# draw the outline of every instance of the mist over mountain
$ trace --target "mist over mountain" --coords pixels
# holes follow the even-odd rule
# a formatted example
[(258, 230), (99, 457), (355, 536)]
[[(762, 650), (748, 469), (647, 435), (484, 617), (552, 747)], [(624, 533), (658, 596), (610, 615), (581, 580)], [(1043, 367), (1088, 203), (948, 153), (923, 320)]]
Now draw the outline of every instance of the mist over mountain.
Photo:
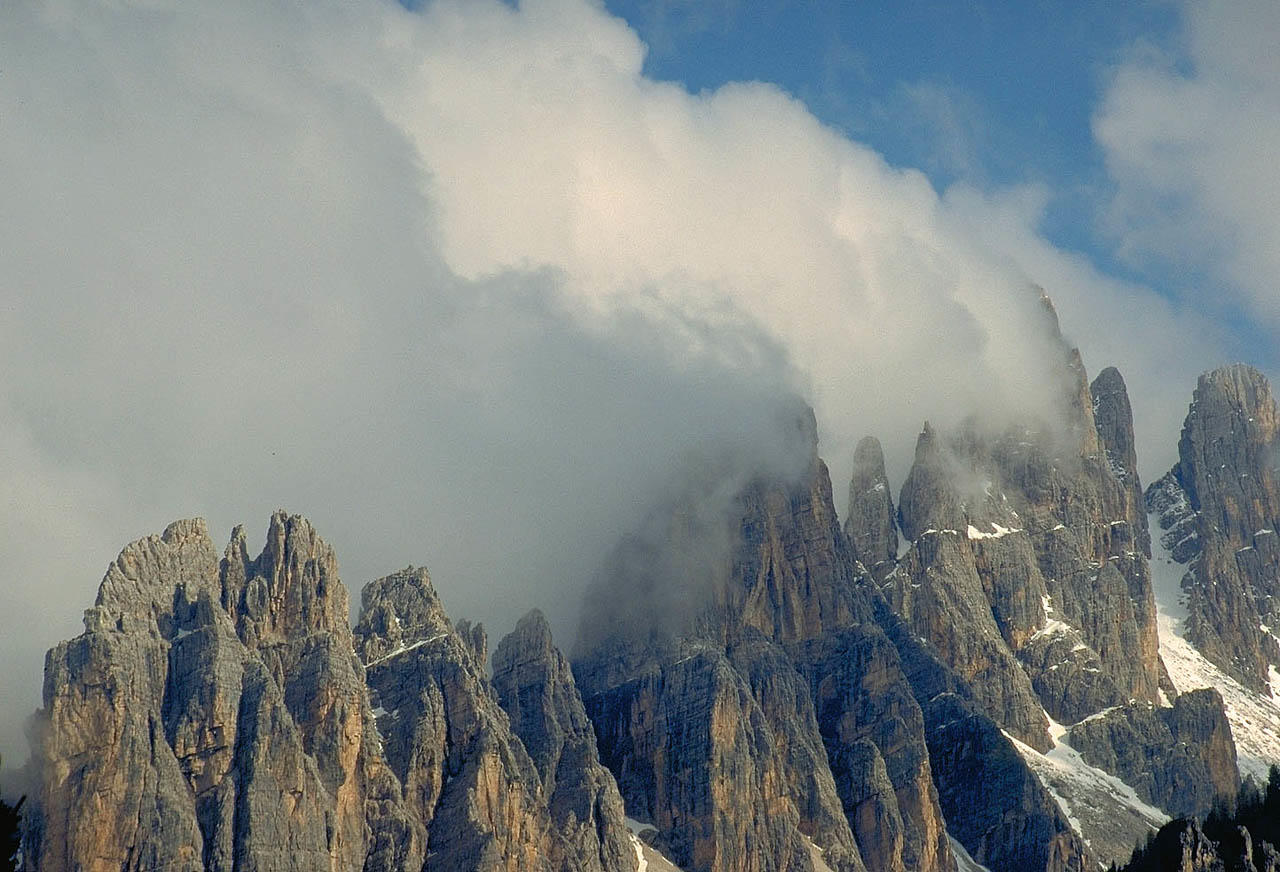
[[(1183, 39), (1166, 52), (1128, 49), (1097, 85), (1093, 130), (1104, 177), (1080, 182), (1098, 202), (1097, 247), (1081, 254), (1052, 232), (1064, 194), (1042, 178), (997, 183), (978, 172), (943, 182), (859, 141), (854, 124), (801, 90), (749, 79), (705, 87), (661, 77), (637, 18), (586, 0), (182, 5), (41, 0), (0, 10), (0, 235), (0, 466), (9, 498), (0, 503), (0, 748), (7, 795), (26, 794), (25, 868), (688, 870), (692, 872), (1083, 869), (1114, 861), (1170, 818), (1201, 817), (1277, 760), (1280, 427), (1269, 378), (1276, 365), (1269, 264), (1266, 165), (1232, 131), (1269, 129), (1274, 66), (1249, 34), (1266, 31), (1269, 8), (1176, 7)], [(1245, 117), (1222, 108), (1247, 91)]]

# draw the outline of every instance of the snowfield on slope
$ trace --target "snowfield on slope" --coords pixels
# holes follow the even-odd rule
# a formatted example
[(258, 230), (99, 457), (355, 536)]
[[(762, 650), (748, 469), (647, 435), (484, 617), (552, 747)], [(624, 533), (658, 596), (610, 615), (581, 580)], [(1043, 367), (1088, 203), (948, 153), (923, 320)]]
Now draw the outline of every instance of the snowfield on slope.
[(1149, 519), (1152, 532), (1152, 550), (1151, 571), (1158, 616), (1159, 653), (1178, 693), (1206, 687), (1215, 688), (1221, 693), (1237, 749), (1238, 763), (1242, 777), (1250, 774), (1264, 783), (1271, 763), (1280, 763), (1280, 686), (1273, 668), (1270, 696), (1255, 693), (1224, 673), (1201, 654), (1185, 637), (1185, 622), (1188, 612), (1180, 582), (1188, 567), (1176, 562), (1160, 540), (1158, 518), (1150, 514)]
[(653, 826), (628, 816), (625, 820), (633, 847), (636, 853), (638, 872), (682, 872), (682, 870), (654, 848), (646, 843), (640, 838), (640, 834), (646, 830), (654, 830)]
[(1007, 737), (1058, 804), (1071, 826), (1099, 858), (1108, 861), (1126, 861), (1138, 841), (1170, 819), (1168, 815), (1139, 798), (1132, 787), (1120, 779), (1085, 762), (1077, 751), (1064, 741), (1067, 728), (1050, 719), (1050, 733), (1056, 745), (1044, 755), (1005, 732)]

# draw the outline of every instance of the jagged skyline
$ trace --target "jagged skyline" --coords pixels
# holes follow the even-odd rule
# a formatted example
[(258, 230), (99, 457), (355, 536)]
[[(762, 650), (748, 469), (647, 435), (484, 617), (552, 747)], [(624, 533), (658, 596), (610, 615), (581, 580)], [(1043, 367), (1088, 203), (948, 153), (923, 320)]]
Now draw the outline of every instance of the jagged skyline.
[[(1221, 189), (1241, 194), (1237, 213), (1217, 197), (1203, 158), (1229, 152), (1220, 93), (1250, 94), (1258, 128), (1275, 78), (1218, 37), (1249, 23), (1213, 4), (1186, 14), (1186, 60), (1123, 62), (1093, 117), (1114, 176), (1119, 246), (1158, 259), (1174, 244), (1194, 260), (1216, 252), (1216, 233), (1191, 250), (1182, 226), (1134, 227), (1171, 197), (1240, 240), (1220, 282), (1226, 305), (1119, 277), (1043, 233), (1044, 187), (940, 181), (832, 127), (800, 100), (765, 82), (726, 84), (706, 93), (647, 75), (644, 35), (590, 2), (494, 3), (362, 4), (171, 6), (35, 3), (1, 11), (0, 178), (10, 194), (0, 212), (7, 243), (0, 251), (0, 358), (9, 377), (0, 400), (0, 463), (11, 495), (0, 510), (0, 650), (14, 666), (1, 681), (0, 751), (16, 763), (44, 649), (78, 630), (78, 614), (119, 545), (181, 516), (208, 516), (215, 539), (281, 505), (311, 515), (334, 539), (350, 587), (409, 562), (429, 565), (452, 614), (486, 619), (499, 634), (533, 604), (566, 621), (585, 581), (620, 533), (631, 529), (689, 451), (726, 442), (756, 457), (779, 453), (778, 414), (794, 392), (816, 407), (822, 448), (842, 492), (858, 438), (871, 431), (884, 442), (893, 488), (900, 487), (920, 422), (1038, 402), (1035, 284), (1049, 290), (1091, 373), (1119, 364), (1133, 395), (1143, 473), (1167, 470), (1196, 372), (1253, 350), (1263, 368), (1276, 365), (1249, 337), (1275, 337), (1266, 283), (1267, 185), (1242, 193), (1233, 171)], [(1191, 135), (1131, 110), (1138, 94), (1157, 107), (1208, 100), (1195, 143), (1170, 164), (1158, 144)]]

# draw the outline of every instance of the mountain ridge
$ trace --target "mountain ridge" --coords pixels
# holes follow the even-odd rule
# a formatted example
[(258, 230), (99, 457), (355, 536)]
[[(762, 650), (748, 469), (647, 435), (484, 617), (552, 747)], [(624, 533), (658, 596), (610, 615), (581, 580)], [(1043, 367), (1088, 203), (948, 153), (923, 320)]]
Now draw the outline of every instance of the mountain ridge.
[[(596, 581), (583, 629), (568, 658), (555, 645), (545, 616), (531, 611), (491, 652), (483, 626), (449, 621), (426, 571), (411, 567), (365, 585), (354, 627), (333, 551), (302, 516), (273, 513), (261, 554), (250, 556), (241, 526), (219, 557), (201, 520), (181, 521), (125, 547), (106, 573), (81, 635), (50, 650), (36, 737), (40, 786), (26, 818), (24, 868), (423, 869), (636, 872), (652, 859), (696, 872), (919, 870), (1076, 870), (1127, 858), (1128, 848), (1169, 817), (1206, 814), (1272, 746), (1249, 737), (1259, 715), (1243, 705), (1271, 688), (1267, 596), (1278, 576), (1267, 530), (1280, 527), (1274, 460), (1280, 422), (1265, 378), (1242, 366), (1202, 376), (1180, 441), (1180, 465), (1144, 492), (1136, 472), (1132, 412), (1122, 375), (1107, 367), (1090, 384), (1078, 353), (1056, 337), (1063, 421), (988, 428), (974, 420), (942, 433), (926, 424), (896, 504), (876, 438), (858, 443), (842, 522), (810, 412), (796, 426), (809, 445), (809, 468), (797, 478), (749, 477), (716, 514), (669, 505), (641, 547), (625, 544)], [(613, 593), (696, 586), (690, 607), (654, 623)], [(1192, 689), (1177, 641), (1239, 680), (1242, 692)], [(1185, 637), (1170, 638), (1162, 584), (1172, 565), (1185, 566)], [(1215, 599), (1213, 578), (1231, 588)]]

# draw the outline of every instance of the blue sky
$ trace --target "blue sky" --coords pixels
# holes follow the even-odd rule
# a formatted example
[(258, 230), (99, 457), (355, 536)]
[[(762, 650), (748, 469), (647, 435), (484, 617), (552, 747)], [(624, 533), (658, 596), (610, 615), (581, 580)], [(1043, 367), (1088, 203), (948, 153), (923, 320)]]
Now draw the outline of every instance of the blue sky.
[(694, 91), (713, 90), (731, 81), (756, 80), (777, 83), (804, 101), (819, 119), (879, 151), (893, 165), (921, 169), (940, 190), (962, 180), (988, 187), (1042, 183), (1052, 192), (1042, 228), (1056, 242), (1085, 252), (1112, 271), (1127, 272), (1134, 268), (1112, 258), (1112, 241), (1097, 231), (1096, 213), (1107, 198), (1108, 179), (1090, 126), (1104, 89), (1117, 66), (1142, 45), (1171, 46), (1178, 38), (1178, 6), (1165, 0), (1142, 2), (931, 2), (927, 0), (887, 3), (816, 0), (812, 2), (662, 2), (658, 0), (607, 0), (607, 9), (625, 19), (648, 44), (645, 72), (654, 78), (675, 81)]
[(1183, 5), (1169, 0), (1056, 2), (928, 1), (885, 3), (814, 0), (810, 2), (683, 2), (679, 0), (606, 0), (607, 9), (626, 20), (648, 46), (644, 70), (652, 78), (678, 82), (693, 91), (713, 90), (731, 81), (758, 80), (775, 83), (801, 99), (820, 120), (881, 153), (892, 165), (922, 170), (940, 191), (960, 181), (986, 189), (1027, 185), (1042, 186), (1048, 199), (1037, 226), (1055, 245), (1083, 253), (1108, 274), (1145, 284), (1167, 297), (1222, 294), (1226, 299), (1209, 307), (1231, 335), (1226, 341), (1231, 352), (1267, 368), (1278, 364), (1273, 334), (1230, 299), (1219, 275), (1194, 260), (1120, 256), (1121, 243), (1104, 217), (1115, 191), (1092, 125), (1118, 69), (1139, 59), (1155, 57), (1172, 72), (1193, 75)]

